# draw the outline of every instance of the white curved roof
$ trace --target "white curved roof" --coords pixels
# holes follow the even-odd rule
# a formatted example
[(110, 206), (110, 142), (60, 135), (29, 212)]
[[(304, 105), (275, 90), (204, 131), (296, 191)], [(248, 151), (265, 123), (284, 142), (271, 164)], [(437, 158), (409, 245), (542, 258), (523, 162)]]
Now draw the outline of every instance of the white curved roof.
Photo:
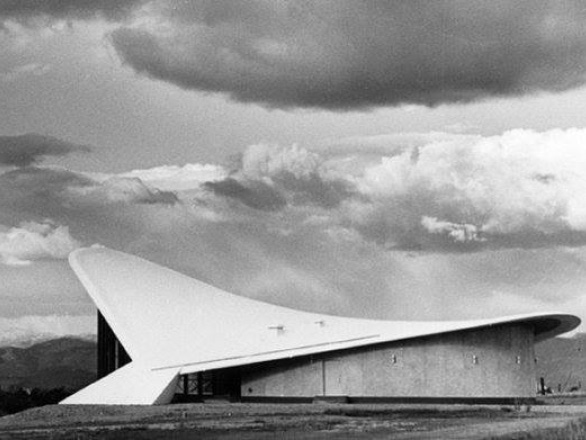
[[(231, 294), (192, 278), (134, 256), (105, 248), (88, 248), (75, 251), (70, 255), (70, 264), (93, 300), (133, 360), (132, 364), (140, 365), (142, 369), (161, 373), (165, 370), (176, 375), (324, 352), (507, 323), (532, 323), (538, 341), (566, 332), (578, 326), (580, 321), (577, 317), (561, 313), (531, 314), (484, 320), (427, 322), (370, 320), (309, 313), (269, 304)], [(68, 403), (84, 403), (73, 400)]]

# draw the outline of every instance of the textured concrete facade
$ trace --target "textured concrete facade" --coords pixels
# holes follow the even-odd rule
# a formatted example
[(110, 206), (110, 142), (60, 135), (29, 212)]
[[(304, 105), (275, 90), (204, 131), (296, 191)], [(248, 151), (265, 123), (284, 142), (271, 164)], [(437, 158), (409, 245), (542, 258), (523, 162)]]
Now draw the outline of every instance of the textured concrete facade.
[(436, 335), (343, 351), (260, 364), (242, 369), (241, 397), (303, 397), (344, 395), (359, 397), (488, 397), (535, 397), (534, 331), (532, 326), (514, 324)]

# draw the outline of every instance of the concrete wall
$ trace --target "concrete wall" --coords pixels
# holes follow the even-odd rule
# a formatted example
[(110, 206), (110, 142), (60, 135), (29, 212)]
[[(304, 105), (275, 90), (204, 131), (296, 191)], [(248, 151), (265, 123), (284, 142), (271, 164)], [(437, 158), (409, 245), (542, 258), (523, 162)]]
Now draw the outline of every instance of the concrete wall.
[(242, 370), (241, 393), (243, 397), (276, 396), (309, 397), (320, 395), (336, 395), (386, 397), (535, 397), (535, 368), (533, 330), (530, 326), (516, 325), (506, 325), (495, 327), (447, 334), (313, 356), (254, 365)]

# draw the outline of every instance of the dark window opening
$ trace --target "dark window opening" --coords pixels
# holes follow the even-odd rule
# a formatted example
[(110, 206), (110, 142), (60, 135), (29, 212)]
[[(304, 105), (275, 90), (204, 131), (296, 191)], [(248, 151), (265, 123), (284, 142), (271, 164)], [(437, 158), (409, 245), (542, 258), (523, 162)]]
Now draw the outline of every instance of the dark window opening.
[(131, 359), (127, 352), (114, 333), (102, 314), (98, 310), (98, 341), (97, 348), (98, 352), (97, 361), (97, 373), (98, 379), (106, 376), (115, 370), (131, 362)]

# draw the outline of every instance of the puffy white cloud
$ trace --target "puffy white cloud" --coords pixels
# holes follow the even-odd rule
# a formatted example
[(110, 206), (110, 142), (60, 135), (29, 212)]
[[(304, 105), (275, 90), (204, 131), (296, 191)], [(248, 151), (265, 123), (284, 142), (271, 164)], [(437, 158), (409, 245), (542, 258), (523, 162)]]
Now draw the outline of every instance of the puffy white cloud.
[(475, 225), (465, 224), (460, 224), (444, 221), (440, 221), (436, 218), (432, 217), (423, 216), (421, 222), (422, 226), (429, 232), (433, 234), (446, 234), (455, 241), (458, 242), (483, 241), (484, 239), (478, 235), (482, 232)]
[(204, 182), (215, 181), (220, 180), (227, 177), (227, 171), (223, 167), (216, 165), (194, 163), (196, 164), (186, 164), (182, 166), (171, 165), (163, 166), (142, 170), (135, 170), (121, 174), (120, 177), (137, 178), (143, 182), (151, 186), (162, 190), (171, 191), (182, 191), (200, 188)]
[[(365, 215), (353, 215), (365, 232), (374, 234), (384, 241), (401, 236), (399, 241), (426, 246), (420, 238), (422, 225), (427, 232), (461, 230), (454, 225), (472, 225), (465, 228), (477, 238), (480, 231), (487, 245), (510, 246), (539, 246), (550, 243), (579, 245), (585, 243), (586, 212), (583, 208), (586, 204), (586, 129), (568, 129), (540, 133), (527, 130), (515, 130), (493, 137), (467, 136), (453, 140), (442, 140), (405, 150), (392, 156), (383, 157), (378, 164), (367, 167), (358, 182), (359, 191), (372, 201), (364, 207)], [(440, 225), (430, 219), (441, 219), (444, 223)]]
[(265, 177), (275, 177), (285, 173), (290, 173), (297, 179), (307, 178), (312, 175), (319, 172), (323, 162), (319, 155), (294, 145), (289, 148), (283, 148), (275, 145), (257, 144), (248, 147), (242, 155), (241, 173), (247, 178), (252, 179), (261, 179)]
[(46, 259), (63, 259), (67, 257), (71, 251), (82, 245), (70, 235), (68, 227), (55, 225), (50, 222), (43, 223), (29, 222), (23, 222), (17, 227), (10, 228), (0, 233), (0, 259), (4, 264), (15, 265), (23, 265), (30, 264), (31, 260)]

